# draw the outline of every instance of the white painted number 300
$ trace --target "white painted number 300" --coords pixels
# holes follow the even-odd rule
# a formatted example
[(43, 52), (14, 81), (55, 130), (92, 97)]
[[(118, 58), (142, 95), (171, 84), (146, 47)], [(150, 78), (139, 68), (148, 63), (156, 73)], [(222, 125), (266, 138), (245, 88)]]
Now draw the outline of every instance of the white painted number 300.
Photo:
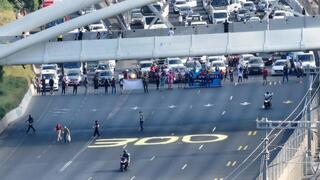
[[(134, 145), (160, 145), (173, 143), (178, 141), (181, 138), (178, 136), (161, 136), (157, 137), (147, 137), (139, 139), (137, 138), (124, 138), (104, 139), (97, 139), (95, 143), (92, 145), (90, 145), (87, 147), (92, 148), (114, 147), (115, 147), (127, 145), (129, 143), (134, 143)], [(228, 137), (227, 135), (217, 134), (196, 134), (194, 135), (188, 135), (182, 136), (181, 141), (185, 143), (193, 144), (200, 143), (209, 143), (216, 142), (224, 140)]]

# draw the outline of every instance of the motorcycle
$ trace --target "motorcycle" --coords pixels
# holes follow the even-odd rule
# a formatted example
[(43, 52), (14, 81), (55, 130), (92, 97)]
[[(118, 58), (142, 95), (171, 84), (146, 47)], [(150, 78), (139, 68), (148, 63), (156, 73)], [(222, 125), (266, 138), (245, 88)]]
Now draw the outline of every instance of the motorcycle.
[(265, 99), (264, 102), (264, 109), (267, 109), (271, 108), (271, 99)]
[(128, 166), (128, 159), (124, 157), (121, 157), (120, 162), (120, 171), (123, 172), (127, 170)]

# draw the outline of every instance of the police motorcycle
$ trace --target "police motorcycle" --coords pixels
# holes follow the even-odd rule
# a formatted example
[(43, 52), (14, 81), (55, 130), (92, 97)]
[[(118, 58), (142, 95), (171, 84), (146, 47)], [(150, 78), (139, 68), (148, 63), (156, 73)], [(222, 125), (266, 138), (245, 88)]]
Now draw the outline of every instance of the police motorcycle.
[(272, 105), (271, 101), (272, 99), (273, 93), (267, 91), (264, 95), (264, 101), (263, 105), (264, 109), (270, 109)]
[(122, 172), (127, 171), (128, 168), (130, 163), (130, 154), (125, 150), (124, 149), (122, 156), (120, 158), (120, 171)]

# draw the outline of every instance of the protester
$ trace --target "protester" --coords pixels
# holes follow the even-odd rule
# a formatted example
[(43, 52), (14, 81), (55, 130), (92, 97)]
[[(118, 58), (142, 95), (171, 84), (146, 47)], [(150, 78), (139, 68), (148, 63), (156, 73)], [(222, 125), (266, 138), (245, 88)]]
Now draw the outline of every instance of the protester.
[(105, 89), (105, 94), (108, 94), (108, 90), (109, 86), (111, 86), (108, 78), (106, 78), (103, 85), (104, 85)]
[(78, 84), (76, 83), (74, 83), (73, 86), (73, 95), (77, 95)]
[(267, 80), (268, 75), (268, 71), (266, 67), (264, 67), (262, 71), (263, 81), (263, 85), (267, 85), (268, 81)]
[(122, 77), (119, 81), (119, 84), (121, 93), (122, 95), (123, 91), (124, 79)]
[(148, 93), (148, 78), (147, 74), (144, 74), (142, 78), (144, 91), (146, 93)]
[(111, 83), (112, 90), (112, 94), (116, 94), (116, 82), (114, 78), (112, 78)]
[(87, 74), (84, 74), (83, 86), (85, 87), (85, 94), (87, 94), (87, 85), (88, 83)]
[(64, 138), (64, 142), (67, 143), (67, 142), (70, 143), (71, 141), (71, 133), (69, 129), (69, 128), (66, 127), (68, 126), (64, 126), (63, 131)]
[(143, 127), (144, 123), (144, 117), (142, 111), (139, 111), (139, 119), (140, 129), (141, 133), (144, 129), (144, 125)]
[(285, 82), (285, 78), (286, 79), (288, 83), (288, 66), (286, 63), (283, 68), (283, 84)]
[(98, 74), (96, 74), (93, 79), (94, 87), (94, 94), (97, 94), (99, 86), (99, 81), (97, 75)]
[(35, 128), (33, 126), (34, 119), (33, 118), (29, 113), (28, 120), (25, 122), (28, 122), (28, 128), (26, 132), (27, 134), (31, 128), (35, 134), (36, 129), (35, 131)]
[(62, 139), (61, 133), (62, 133), (63, 128), (61, 124), (59, 123), (57, 123), (55, 128), (57, 135), (57, 142), (60, 142)]
[(61, 86), (62, 84), (62, 87), (61, 94), (64, 95), (66, 90), (66, 86), (67, 86), (65, 78), (63, 78), (62, 81)]
[(229, 70), (229, 78), (232, 83), (234, 79), (234, 71), (232, 67), (230, 67)]
[(54, 86), (54, 81), (52, 77), (51, 76), (49, 81), (50, 91), (51, 96), (53, 94)]
[(45, 97), (46, 93), (46, 85), (44, 77), (43, 76), (41, 80), (42, 90), (42, 97), (44, 95)]
[(94, 123), (93, 127), (94, 129), (93, 137), (97, 137), (95, 136), (100, 137), (100, 133), (99, 130), (100, 126), (98, 121), (96, 120)]
[(243, 69), (241, 66), (238, 70), (238, 83), (242, 82), (243, 78)]

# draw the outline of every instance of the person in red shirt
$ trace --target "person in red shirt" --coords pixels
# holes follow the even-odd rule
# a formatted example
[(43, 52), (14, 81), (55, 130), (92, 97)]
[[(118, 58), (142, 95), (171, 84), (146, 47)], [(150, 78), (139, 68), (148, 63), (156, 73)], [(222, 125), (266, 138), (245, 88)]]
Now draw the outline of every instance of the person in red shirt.
[(266, 67), (264, 67), (262, 71), (263, 79), (263, 85), (267, 85), (268, 81), (267, 83), (268, 71)]

